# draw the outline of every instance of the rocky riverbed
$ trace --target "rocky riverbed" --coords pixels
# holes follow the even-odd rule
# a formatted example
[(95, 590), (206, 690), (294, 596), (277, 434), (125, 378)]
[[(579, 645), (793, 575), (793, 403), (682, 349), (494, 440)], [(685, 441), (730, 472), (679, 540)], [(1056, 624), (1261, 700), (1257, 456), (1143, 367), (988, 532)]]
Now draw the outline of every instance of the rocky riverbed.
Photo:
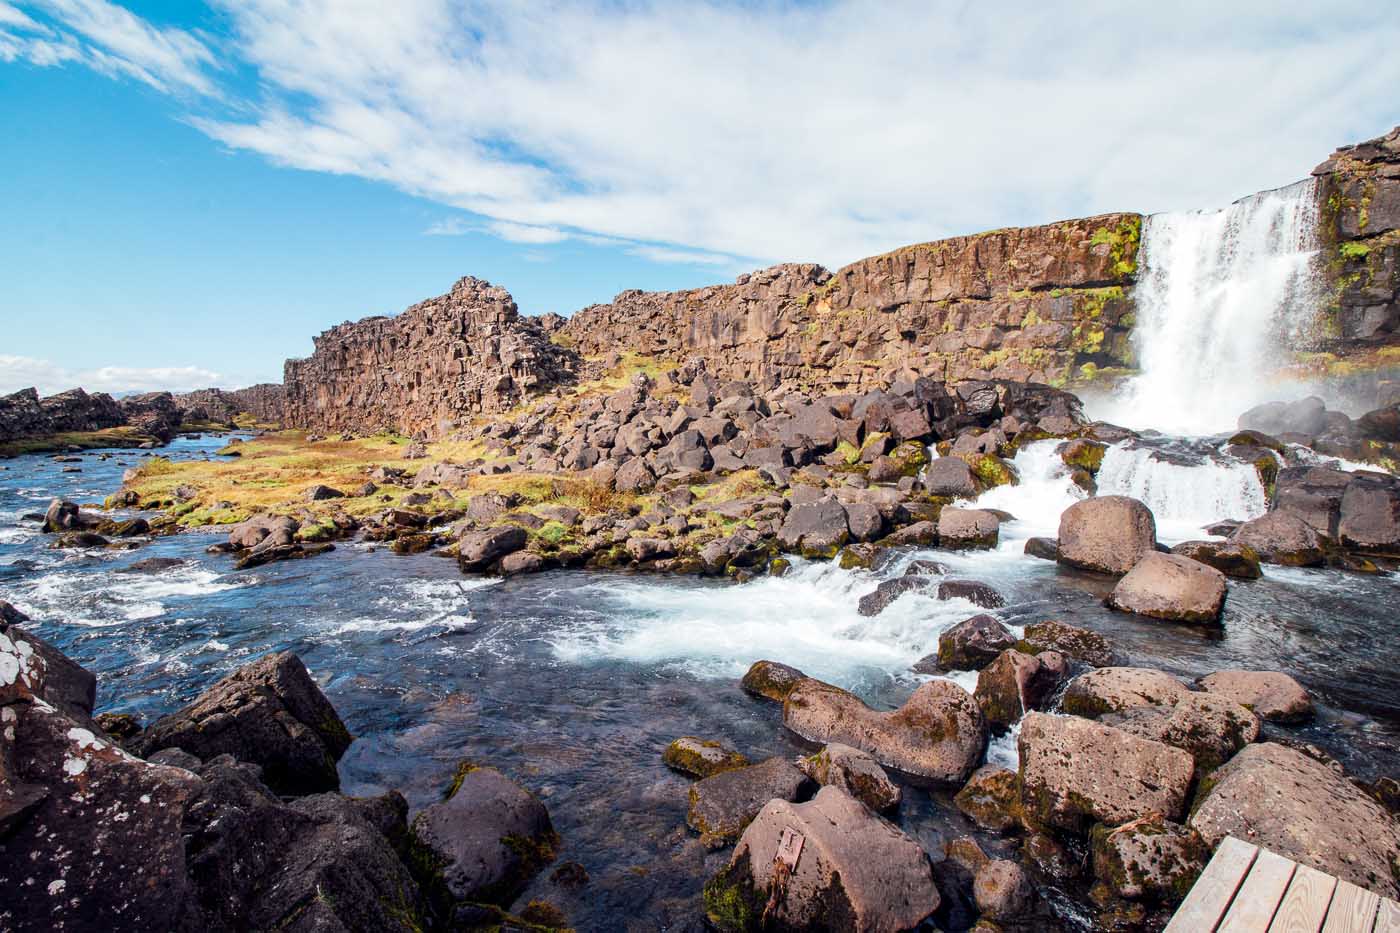
[[(378, 489), (358, 497), (291, 461), (354, 441), (304, 442), (277, 462), (299, 504), (236, 528), (179, 530), (179, 518), (214, 506), (200, 487), (164, 503), (142, 501), (209, 474), (218, 451), (245, 449), (226, 469), (253, 469), (262, 440), (177, 440), (159, 461), (130, 452), (80, 455), (80, 474), (51, 457), (18, 457), (0, 475), (0, 596), (25, 614), (9, 643), (46, 641), (98, 676), (97, 706), (29, 684), (4, 695), (17, 723), (0, 867), (25, 893), (6, 920), (18, 928), (79, 928), (133, 910), (171, 925), (402, 927), (513, 923), (595, 929), (792, 928), (819, 908), (845, 928), (1156, 928), (1222, 834), (1238, 833), (1381, 891), (1394, 884), (1395, 832), (1355, 829), (1393, 826), (1400, 686), (1384, 632), (1394, 586), (1384, 545), (1340, 533), (1386, 514), (1355, 502), (1394, 494), (1385, 474), (1347, 473), (1296, 444), (1317, 435), (1224, 437), (1210, 443), (1133, 436), (1088, 424), (1070, 396), (1035, 390), (1061, 408), (1022, 419), (1001, 408), (871, 446), (868, 423), (846, 441), (841, 407), (801, 398), (807, 417), (835, 426), (829, 445), (806, 428), (780, 462), (721, 471), (714, 461), (766, 420), (795, 413), (745, 394), (757, 419), (726, 440), (672, 446), (696, 417), (648, 454), (710, 458), (676, 483), (648, 463), (654, 486), (628, 490), (559, 465), (556, 481), (540, 486), (525, 441), (569, 419), (520, 424), (479, 462), (429, 443), (423, 459), (356, 460), (345, 468)], [(42, 830), (106, 845), (137, 831), (164, 835), (160, 904), (124, 898), (132, 882), (98, 861), (57, 862), (13, 880)], [(141, 776), (85, 785), (92, 810), (66, 822), (51, 812), (82, 761)], [(639, 422), (659, 392), (642, 382), (579, 402)], [(152, 781), (182, 815), (157, 826), (105, 816), (126, 811)], [(463, 558), (462, 543), (510, 529), (521, 546), (485, 560)], [(164, 504), (167, 514), (95, 511), (128, 471), (129, 506)], [(783, 829), (796, 827), (804, 842), (786, 876), (772, 874)], [(261, 814), (257, 830), (216, 832), (229, 806)], [(473, 888), (449, 865), (486, 862), (501, 872)], [(485, 818), (515, 821), (491, 839), (465, 830)], [(1260, 787), (1288, 803), (1252, 812)], [(68, 749), (70, 729), (89, 730), (94, 744)], [(274, 871), (286, 885), (234, 881)], [(46, 732), (33, 724), (58, 714), (73, 720)], [(1365, 438), (1333, 417), (1333, 436)], [(699, 556), (720, 541), (723, 563)], [(211, 845), (179, 848), (173, 833)], [(277, 868), (262, 849), (275, 836)]]

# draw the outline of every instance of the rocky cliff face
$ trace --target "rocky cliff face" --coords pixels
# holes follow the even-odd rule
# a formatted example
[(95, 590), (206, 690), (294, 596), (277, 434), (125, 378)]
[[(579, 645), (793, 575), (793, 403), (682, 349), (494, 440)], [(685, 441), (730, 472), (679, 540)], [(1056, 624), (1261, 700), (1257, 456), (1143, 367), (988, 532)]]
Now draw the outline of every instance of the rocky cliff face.
[(1130, 288), (1135, 271), (1141, 217), (1131, 214), (1113, 214), (1039, 227), (1000, 230), (913, 246), (859, 261), (832, 274), (816, 265), (781, 265), (741, 278), (737, 284), (672, 293), (623, 292), (611, 304), (586, 307), (562, 327), (559, 339), (587, 358), (622, 347), (679, 361), (697, 356), (721, 377), (840, 391), (867, 389), (893, 371), (951, 381), (989, 377), (1064, 383), (1082, 368), (1129, 363)]
[(175, 395), (176, 404), (185, 412), (189, 420), (229, 421), (241, 413), (251, 414), (259, 423), (279, 424), (283, 418), (284, 391), (280, 384), (263, 383), (237, 390), (228, 390), (213, 388)]
[(111, 396), (104, 393), (89, 394), (79, 388), (42, 398), (33, 387), (0, 398), (0, 441), (65, 432), (94, 431), (127, 424), (127, 417), (121, 406)]
[(1329, 257), (1328, 270), (1332, 297), (1327, 335), (1334, 346), (1344, 348), (1385, 343), (1400, 333), (1400, 126), (1385, 136), (1353, 146), (1342, 147), (1312, 172), (1320, 181), (1324, 239)]
[(317, 337), (312, 357), (288, 361), (285, 368), (285, 423), (323, 431), (392, 429), (440, 435), (474, 414), (506, 411), (528, 394), (570, 378), (571, 364), (565, 351), (549, 342), (549, 330), (557, 321), (522, 317), (508, 291), (470, 276), (459, 280), (448, 294), (419, 303), (394, 317), (376, 317), (335, 327)]

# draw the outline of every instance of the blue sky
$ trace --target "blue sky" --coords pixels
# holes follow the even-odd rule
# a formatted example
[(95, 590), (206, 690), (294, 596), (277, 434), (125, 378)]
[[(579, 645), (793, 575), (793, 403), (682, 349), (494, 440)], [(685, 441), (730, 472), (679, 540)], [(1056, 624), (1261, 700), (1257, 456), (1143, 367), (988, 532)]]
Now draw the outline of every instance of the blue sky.
[(1400, 121), (1400, 9), (1387, 4), (1349, 11), (1305, 3), (1280, 13), (1273, 3), (1203, 4), (1132, 13), (1118, 4), (1078, 3), (1072, 16), (1040, 4), (882, 3), (547, 4), (402, 0), (396, 4), (276, 0), (114, 4), (104, 0), (0, 0), (0, 392), (35, 384), (48, 393), (75, 384), (111, 391), (279, 380), (283, 358), (310, 353), (312, 336), (340, 321), (400, 310), (471, 273), (509, 288), (525, 313), (570, 312), (626, 288), (667, 289), (707, 284), (776, 261), (820, 261), (832, 267), (906, 242), (1116, 209), (1157, 210), (1208, 207), (1301, 177), (1336, 145), (1380, 134)]

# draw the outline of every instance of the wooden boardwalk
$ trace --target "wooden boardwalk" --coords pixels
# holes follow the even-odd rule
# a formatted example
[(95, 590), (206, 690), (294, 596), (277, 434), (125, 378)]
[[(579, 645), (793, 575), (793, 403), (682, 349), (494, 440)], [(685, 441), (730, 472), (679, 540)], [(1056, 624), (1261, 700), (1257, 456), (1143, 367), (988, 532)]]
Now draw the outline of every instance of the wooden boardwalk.
[(1227, 836), (1166, 928), (1166, 933), (1374, 933), (1400, 933), (1400, 904), (1254, 845)]

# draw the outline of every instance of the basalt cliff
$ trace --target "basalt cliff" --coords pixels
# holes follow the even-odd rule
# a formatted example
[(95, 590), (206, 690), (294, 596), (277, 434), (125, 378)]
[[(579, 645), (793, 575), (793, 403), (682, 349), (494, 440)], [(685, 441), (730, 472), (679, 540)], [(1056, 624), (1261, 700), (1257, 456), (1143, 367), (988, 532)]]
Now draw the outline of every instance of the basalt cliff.
[[(1117, 213), (1028, 228), (1005, 229), (910, 246), (858, 261), (834, 272), (813, 264), (783, 264), (742, 276), (732, 284), (674, 292), (625, 291), (609, 303), (587, 307), (568, 318), (522, 316), (507, 290), (468, 276), (447, 294), (418, 304), (398, 315), (342, 324), (318, 336), (311, 358), (287, 361), (285, 423), (312, 430), (364, 432), (388, 429), (441, 437), (478, 416), (505, 412), (529, 397), (597, 376), (620, 351), (650, 358), (662, 367), (699, 359), (717, 377), (820, 392), (856, 392), (917, 375), (949, 382), (991, 378), (1074, 386), (1131, 371), (1142, 215)], [(1394, 363), (1383, 352), (1400, 336), (1400, 128), (1381, 138), (1341, 149), (1315, 170), (1324, 299), (1312, 334), (1299, 349), (1343, 371)]]

